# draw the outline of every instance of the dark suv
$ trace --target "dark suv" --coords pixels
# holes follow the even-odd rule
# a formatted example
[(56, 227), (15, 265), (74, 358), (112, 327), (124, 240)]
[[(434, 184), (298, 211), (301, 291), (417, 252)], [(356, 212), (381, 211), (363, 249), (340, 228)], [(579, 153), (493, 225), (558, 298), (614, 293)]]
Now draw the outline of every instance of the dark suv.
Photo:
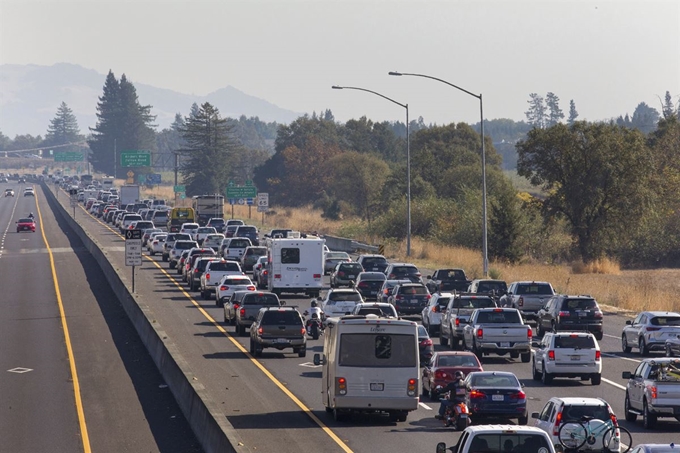
[(259, 240), (258, 231), (256, 227), (251, 225), (240, 225), (234, 234), (234, 237), (245, 237), (251, 240), (252, 245), (259, 246)]
[(602, 340), (603, 336), (603, 314), (594, 298), (588, 295), (556, 295), (550, 299), (542, 309), (538, 311), (537, 318), (537, 333), (540, 337), (544, 332), (549, 331), (555, 332), (560, 331), (585, 331), (593, 333), (597, 340)]
[(420, 314), (427, 305), (431, 296), (425, 285), (418, 283), (406, 283), (395, 286), (387, 301), (394, 306), (399, 315), (407, 315)]
[(386, 280), (386, 276), (381, 272), (361, 272), (357, 277), (355, 283), (355, 287), (361, 294), (364, 300), (377, 300), (381, 288)]
[(367, 272), (373, 271), (378, 272), (384, 273), (385, 269), (388, 267), (388, 263), (386, 259), (383, 255), (370, 255), (360, 255), (357, 260), (358, 263), (362, 265), (363, 269)]
[(385, 271), (388, 280), (396, 280), (407, 279), (414, 283), (422, 283), (422, 275), (418, 269), (414, 264), (406, 263), (393, 263), (388, 265)]
[(275, 348), (279, 350), (290, 348), (301, 357), (306, 357), (306, 331), (302, 317), (295, 307), (269, 307), (260, 309), (256, 319), (251, 326), (250, 331), (250, 353), (255, 356), (261, 356), (263, 349), (268, 348)]

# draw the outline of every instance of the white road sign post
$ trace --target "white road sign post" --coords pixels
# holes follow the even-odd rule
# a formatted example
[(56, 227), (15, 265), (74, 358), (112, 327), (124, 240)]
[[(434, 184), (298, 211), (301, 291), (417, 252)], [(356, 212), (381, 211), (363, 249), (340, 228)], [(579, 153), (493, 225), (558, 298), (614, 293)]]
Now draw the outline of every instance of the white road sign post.
[(269, 193), (257, 193), (257, 211), (262, 213), (262, 223), (264, 226), (265, 220), (265, 213), (268, 212), (269, 202)]
[(132, 292), (135, 293), (135, 266), (141, 266), (142, 262), (142, 230), (125, 230), (125, 266), (132, 266)]

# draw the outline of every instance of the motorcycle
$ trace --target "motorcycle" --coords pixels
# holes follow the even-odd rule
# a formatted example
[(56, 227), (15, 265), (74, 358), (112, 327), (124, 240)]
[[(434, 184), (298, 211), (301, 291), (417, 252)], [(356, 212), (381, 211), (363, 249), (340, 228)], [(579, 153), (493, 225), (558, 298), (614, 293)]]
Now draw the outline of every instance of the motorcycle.
[[(316, 313), (313, 313), (311, 318), (306, 321), (306, 328), (307, 334), (311, 337), (316, 340), (323, 331), (324, 327), (321, 319), (319, 319)], [(305, 311), (304, 315), (308, 315), (308, 312)]]
[[(468, 427), (471, 423), (470, 412), (465, 402), (459, 401), (447, 407), (444, 414), (444, 418), (443, 418), (445, 427), (455, 426), (457, 430), (461, 431)], [(444, 399), (451, 399), (451, 394), (448, 392), (444, 394)]]

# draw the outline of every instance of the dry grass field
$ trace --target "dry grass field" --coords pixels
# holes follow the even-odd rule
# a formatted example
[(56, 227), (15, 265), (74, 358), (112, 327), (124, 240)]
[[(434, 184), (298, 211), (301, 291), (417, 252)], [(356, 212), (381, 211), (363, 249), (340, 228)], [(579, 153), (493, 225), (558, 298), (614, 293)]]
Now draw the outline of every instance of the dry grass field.
[[(587, 266), (580, 263), (569, 265), (557, 265), (531, 264), (511, 265), (495, 262), (490, 263), (490, 276), (510, 282), (520, 280), (538, 280), (551, 282), (558, 292), (573, 294), (591, 294), (602, 304), (620, 309), (635, 312), (645, 309), (679, 311), (680, 307), (678, 296), (680, 292), (680, 269), (638, 270), (621, 270), (616, 262), (606, 261)], [(464, 268), (470, 278), (479, 278), (483, 276), (481, 251), (444, 246), (413, 237), (411, 258), (406, 258), (406, 242), (386, 242), (386, 255), (392, 259), (412, 262), (425, 270), (448, 266)], [(234, 209), (234, 218), (244, 219), (266, 231), (273, 227), (290, 228), (306, 232), (316, 231), (321, 234), (339, 235), (340, 231), (347, 231), (356, 220), (331, 221), (321, 217), (320, 212), (307, 208), (276, 208), (267, 216), (263, 225), (261, 213), (257, 213), (254, 206), (251, 210), (251, 218), (248, 217), (248, 207), (236, 205)], [(143, 191), (144, 195), (173, 200), (172, 187), (161, 187), (157, 189)], [(381, 242), (378, 238), (353, 237), (358, 240), (374, 244)], [(231, 218), (231, 205), (225, 205), (225, 218)], [(190, 206), (190, 201), (186, 198), (182, 204)]]

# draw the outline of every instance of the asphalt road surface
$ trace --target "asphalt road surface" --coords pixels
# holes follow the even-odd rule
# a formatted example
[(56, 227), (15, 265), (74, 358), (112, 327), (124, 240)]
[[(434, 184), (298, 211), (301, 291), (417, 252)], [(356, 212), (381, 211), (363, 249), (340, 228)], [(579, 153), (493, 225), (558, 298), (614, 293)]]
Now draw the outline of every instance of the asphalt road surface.
[[(0, 184), (0, 196), (8, 186), (16, 189), (17, 197), (0, 198), (0, 286), (1, 290), (0, 333), (0, 451), (21, 453), (50, 452), (201, 452), (201, 448), (118, 301), (113, 296), (99, 267), (80, 241), (60, 217), (53, 214), (39, 186), (35, 186), (37, 197), (23, 197), (23, 184), (11, 183)], [(16, 232), (16, 220), (30, 213), (36, 214), (37, 233)]]
[[(443, 441), (450, 445), (457, 441), (459, 434), (443, 427), (434, 417), (439, 404), (423, 398), (418, 410), (410, 413), (406, 423), (390, 423), (386, 417), (372, 415), (354, 417), (347, 422), (336, 423), (321, 405), (321, 369), (312, 365), (312, 354), (322, 351), (322, 340), (309, 340), (307, 358), (298, 358), (295, 354), (266, 350), (261, 358), (255, 359), (248, 354), (248, 338), (236, 336), (233, 327), (224, 325), (222, 310), (216, 307), (213, 300), (201, 300), (199, 293), (189, 292), (177, 274), (157, 257), (146, 257), (142, 267), (137, 269), (136, 288), (138, 295), (148, 304), (158, 321), (178, 347), (199, 380), (222, 407), (225, 415), (240, 435), (246, 450), (262, 452), (336, 451), (375, 452), (434, 452), (437, 442)], [(507, 358), (491, 356), (483, 360), (484, 369), (514, 372), (525, 385), (529, 412), (538, 412), (552, 396), (602, 397), (611, 404), (621, 424), (631, 431), (634, 444), (643, 443), (680, 441), (680, 423), (673, 419), (661, 419), (655, 431), (644, 431), (639, 423), (627, 423), (623, 416), (624, 382), (620, 372), (634, 369), (639, 362), (639, 355), (621, 353), (619, 337), (627, 316), (608, 311), (605, 315), (605, 337), (600, 343), (603, 354), (603, 377), (601, 386), (575, 380), (557, 379), (548, 387), (531, 379), (531, 365)], [(124, 266), (123, 241), (114, 229), (91, 217), (79, 208), (77, 218), (109, 253), (110, 259), (129, 280), (131, 271)], [(309, 298), (283, 296), (283, 299), (303, 310), (309, 306)], [(436, 350), (443, 349), (435, 336)]]

